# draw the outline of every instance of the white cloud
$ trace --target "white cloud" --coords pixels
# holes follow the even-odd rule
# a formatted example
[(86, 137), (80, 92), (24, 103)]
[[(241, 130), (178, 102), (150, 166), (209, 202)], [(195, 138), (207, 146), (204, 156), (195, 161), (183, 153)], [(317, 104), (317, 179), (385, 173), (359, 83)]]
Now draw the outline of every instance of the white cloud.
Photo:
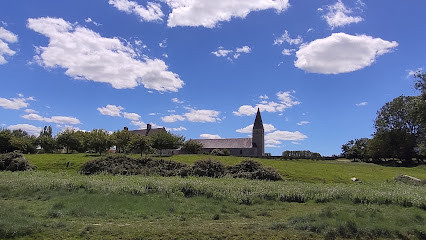
[(40, 115), (33, 113), (31, 113), (29, 114), (21, 116), (25, 119), (30, 120), (49, 122), (60, 124), (78, 124), (82, 123), (78, 119), (74, 117), (64, 116), (53, 116), (49, 118), (40, 116)]
[(185, 113), (184, 115), (188, 121), (193, 122), (203, 122), (201, 123), (210, 122), (214, 122), (222, 120), (217, 116), (221, 113), (219, 111), (211, 110), (201, 110), (189, 109), (189, 112)]
[(277, 145), (271, 144), (266, 144), (265, 147), (272, 148), (278, 148), (281, 146)]
[(85, 19), (85, 22), (88, 23), (92, 23), (96, 26), (98, 26), (103, 25), (94, 21), (89, 17), (90, 18)]
[(123, 113), (124, 118), (135, 121), (139, 120), (142, 117), (138, 114), (136, 113), (132, 113), (124, 112)]
[(416, 73), (424, 71), (423, 70), (423, 68), (419, 68), (416, 70), (410, 70), (406, 71), (408, 72), (407, 78), (415, 75)]
[(305, 125), (311, 123), (308, 121), (302, 121), (298, 123), (296, 124), (300, 126)]
[(22, 94), (18, 94), (19, 98), (13, 98), (9, 99), (3, 98), (0, 97), (0, 107), (2, 107), (6, 109), (13, 109), (17, 110), (22, 108), (26, 108), (29, 104), (28, 101), (33, 101), (35, 100), (34, 97), (24, 98)]
[(283, 112), (285, 109), (290, 108), (301, 103), (301, 102), (298, 101), (294, 99), (294, 97), (290, 94), (295, 93), (295, 91), (289, 92), (291, 91), (287, 91), (285, 92), (278, 92), (276, 95), (279, 101), (280, 102), (271, 101), (267, 102), (269, 101), (264, 100), (254, 106), (248, 105), (243, 105), (239, 107), (238, 111), (234, 111), (233, 114), (237, 116), (251, 116), (255, 114), (256, 114), (258, 107), (261, 112), (265, 111), (270, 112)]
[(18, 130), (20, 129), (26, 131), (28, 134), (38, 136), (40, 133), (42, 129), (42, 128), (27, 124), (18, 124), (14, 125), (11, 125), (7, 127), (8, 129), (13, 130)]
[(7, 44), (11, 43), (15, 43), (18, 42), (18, 38), (17, 35), (9, 31), (2, 27), (0, 27), (0, 65), (3, 64), (7, 63), (7, 61), (4, 57), (5, 55), (12, 56), (16, 54), (16, 52), (10, 49), (9, 45)]
[(170, 116), (166, 116), (161, 118), (163, 122), (168, 122), (168, 123), (180, 121), (184, 121), (185, 119), (186, 118), (180, 115), (168, 115)]
[(338, 0), (335, 4), (328, 6), (328, 11), (325, 15), (321, 16), (326, 20), (328, 25), (333, 29), (336, 27), (339, 27), (347, 25), (353, 23), (357, 23), (364, 20), (362, 19), (364, 18), (357, 16), (350, 16), (346, 14), (352, 14), (352, 9), (348, 9), (342, 2), (341, 0)]
[(265, 95), (261, 95), (260, 94), (259, 99), (266, 100), (270, 98), (266, 95), (266, 94)]
[(24, 111), (27, 113), (38, 113), (38, 111), (31, 109), (25, 109)]
[(231, 56), (235, 59), (237, 59), (242, 55), (240, 54), (244, 53), (246, 54), (251, 53), (251, 48), (248, 46), (237, 47), (235, 50), (228, 50), (223, 48), (225, 47), (220, 46), (216, 51), (210, 52), (213, 54), (218, 57), (227, 57), (227, 59), (232, 61), (232, 58), (228, 56), (233, 55)]
[(131, 124), (138, 127), (140, 129), (146, 129), (147, 125), (145, 122), (141, 121), (131, 121)]
[(223, 138), (218, 135), (206, 134), (201, 134), (200, 137), (202, 139), (221, 139)]
[(121, 116), (121, 112), (124, 108), (120, 106), (112, 105), (109, 104), (105, 107), (100, 107), (96, 109), (103, 115), (114, 116), (120, 117)]
[(178, 131), (184, 131), (188, 130), (184, 127), (181, 126), (177, 128), (166, 128), (166, 130), (171, 131), (177, 132)]
[(266, 144), (279, 145), (283, 142), (281, 141), (298, 141), (303, 140), (307, 138), (307, 136), (302, 133), (301, 133), (298, 131), (293, 132), (287, 131), (275, 131), (265, 135), (265, 142)]
[(275, 39), (273, 45), (280, 45), (286, 42), (290, 45), (298, 45), (302, 43), (303, 43), (303, 38), (300, 36), (295, 37), (297, 38), (291, 38), (287, 30), (286, 29), (282, 36), (279, 37)]
[(181, 101), (177, 98), (172, 98), (171, 101), (175, 103), (181, 104), (184, 102), (182, 101)]
[(283, 49), (282, 54), (286, 56), (289, 56), (293, 54), (294, 51), (295, 53), (296, 49)]
[(368, 102), (362, 102), (355, 105), (359, 107), (360, 106), (364, 106), (368, 105)]
[(152, 2), (147, 2), (147, 6), (145, 7), (140, 5), (136, 2), (135, 1), (123, 0), (109, 0), (109, 4), (112, 5), (119, 10), (131, 14), (137, 15), (140, 19), (142, 21), (161, 21), (164, 16), (164, 13), (162, 12), (160, 4)]
[[(237, 129), (236, 132), (243, 133), (252, 133), (253, 128), (253, 124), (252, 124), (248, 126), (240, 129)], [(271, 132), (276, 130), (276, 128), (271, 124), (263, 124), (264, 128), (264, 132)]]
[(233, 18), (245, 18), (250, 12), (270, 9), (274, 9), (279, 13), (287, 9), (290, 5), (288, 0), (218, 0), (214, 1), (208, 0), (164, 0), (172, 9), (168, 19), (168, 27), (185, 26), (202, 26), (208, 28), (213, 28), (220, 22), (229, 21)]
[(163, 41), (159, 43), (159, 47), (164, 48), (168, 47), (167, 46), (167, 39), (164, 39)]
[(72, 24), (60, 18), (29, 18), (27, 27), (49, 38), (49, 43), (47, 47), (36, 47), (37, 54), (34, 58), (35, 62), (46, 68), (55, 68), (60, 67), (66, 69), (65, 74), (75, 79), (83, 79), (97, 82), (110, 83), (112, 87), (117, 89), (132, 88), (142, 84), (145, 88), (160, 91), (170, 91), (174, 92), (183, 87), (184, 83), (177, 74), (167, 70), (168, 68), (164, 61), (157, 59), (151, 59), (145, 56), (140, 60), (137, 53), (130, 44), (125, 44), (117, 38), (105, 38), (89, 29), (76, 24)]
[(382, 39), (364, 35), (355, 36), (343, 33), (333, 33), (332, 35), (326, 38), (315, 40), (305, 45), (302, 45), (296, 53), (297, 60), (295, 62), (295, 66), (306, 71), (314, 73), (331, 74), (335, 74), (351, 72), (364, 68), (375, 62), (376, 57), (389, 52), (399, 44), (395, 41), (390, 42)]

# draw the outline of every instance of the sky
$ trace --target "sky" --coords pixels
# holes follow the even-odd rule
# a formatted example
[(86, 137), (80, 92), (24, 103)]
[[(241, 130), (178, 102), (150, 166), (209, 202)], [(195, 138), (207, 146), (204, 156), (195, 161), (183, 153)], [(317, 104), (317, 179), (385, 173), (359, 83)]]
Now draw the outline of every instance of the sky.
[(145, 128), (148, 123), (156, 127), (163, 127), (188, 139), (207, 138), (249, 138), (256, 111), (260, 108), (265, 129), (265, 151), (279, 156), (284, 150), (309, 150), (324, 155), (341, 154), (341, 145), (354, 138), (370, 137), (374, 132), (374, 119), (379, 108), (399, 95), (417, 95), (412, 76), (413, 72), (424, 69), (426, 62), (425, 1), (317, 0), (153, 0), (149, 1), (133, 0), (48, 0), (36, 1), (14, 0), (0, 2), (0, 128), (21, 129), (37, 136), (44, 126), (52, 126), (55, 133), (71, 128), (88, 131), (101, 128), (110, 131), (122, 130), (126, 126), (131, 130)]

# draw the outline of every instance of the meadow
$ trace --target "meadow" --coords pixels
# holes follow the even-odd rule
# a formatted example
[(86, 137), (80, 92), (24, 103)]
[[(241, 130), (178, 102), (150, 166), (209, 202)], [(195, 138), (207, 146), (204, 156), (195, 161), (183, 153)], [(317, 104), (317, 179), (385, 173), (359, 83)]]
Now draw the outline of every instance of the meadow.
[[(309, 160), (287, 161), (264, 159), (255, 159), (265, 165), (275, 167), (286, 180), (276, 182), (227, 178), (220, 179), (193, 177), (126, 176), (98, 175), (84, 176), (78, 173), (79, 168), (84, 162), (97, 157), (80, 154), (44, 154), (24, 156), (38, 169), (26, 172), (0, 172), (0, 238), (45, 239), (204, 239), (337, 239), (341, 238), (382, 239), (426, 239), (426, 189), (423, 185), (415, 186), (393, 181), (397, 174), (408, 174), (422, 179), (426, 178), (426, 169), (422, 166), (411, 168), (395, 168), (345, 161), (313, 161)], [(179, 155), (166, 158), (190, 164), (199, 159), (211, 158), (219, 160), (228, 165), (236, 164), (245, 158), (196, 155)], [(349, 179), (354, 175), (363, 181), (356, 184)]]

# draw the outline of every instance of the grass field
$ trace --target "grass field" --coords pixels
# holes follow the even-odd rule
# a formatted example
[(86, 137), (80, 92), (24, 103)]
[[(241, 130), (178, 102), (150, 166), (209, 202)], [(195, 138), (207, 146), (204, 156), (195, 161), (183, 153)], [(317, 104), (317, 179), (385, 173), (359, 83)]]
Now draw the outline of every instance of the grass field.
[[(426, 165), (408, 168), (400, 167), (388, 167), (372, 164), (351, 162), (347, 160), (325, 161), (301, 160), (291, 160), (253, 159), (267, 166), (271, 166), (278, 170), (285, 180), (306, 182), (347, 183), (351, 182), (350, 178), (355, 176), (364, 182), (375, 183), (379, 183), (391, 180), (396, 176), (400, 174), (405, 174), (422, 179), (426, 179)], [(24, 156), (34, 165), (37, 166), (37, 171), (48, 171), (57, 172), (64, 171), (72, 173), (76, 173), (85, 162), (100, 157), (95, 155), (79, 154), (33, 154)], [(164, 158), (189, 164), (201, 159), (212, 159), (219, 160), (226, 165), (234, 165), (245, 159), (241, 157), (225, 156), (193, 155), (177, 155)], [(68, 161), (70, 163), (68, 169), (66, 166)], [(133, 155), (136, 159), (139, 155)]]
[[(0, 238), (35, 239), (343, 239), (426, 239), (426, 187), (403, 184), (392, 180), (397, 174), (408, 174), (422, 179), (426, 178), (426, 166), (407, 168), (384, 167), (372, 164), (354, 163), (346, 160), (328, 161), (255, 159), (264, 165), (275, 167), (286, 180), (275, 182), (227, 178), (219, 179), (191, 177), (123, 176), (101, 175), (84, 176), (78, 173), (80, 166), (89, 160), (100, 157), (83, 154), (42, 154), (24, 156), (38, 169), (28, 172), (0, 172)], [(197, 155), (176, 155), (166, 159), (191, 164), (197, 160), (210, 158), (221, 161), (226, 165), (237, 164), (246, 158)], [(363, 183), (354, 183), (349, 179), (355, 175)]]

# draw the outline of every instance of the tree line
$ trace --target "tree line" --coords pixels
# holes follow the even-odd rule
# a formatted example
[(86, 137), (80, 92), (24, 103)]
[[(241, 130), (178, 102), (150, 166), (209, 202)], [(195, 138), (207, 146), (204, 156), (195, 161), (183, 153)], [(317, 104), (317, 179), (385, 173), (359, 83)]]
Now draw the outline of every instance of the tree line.
[(126, 130), (117, 131), (110, 133), (103, 129), (94, 129), (91, 131), (83, 131), (71, 129), (66, 129), (55, 136), (52, 135), (52, 128), (49, 126), (45, 126), (38, 137), (33, 136), (22, 130), (14, 130), (4, 129), (0, 130), (0, 153), (4, 153), (16, 151), (24, 153), (47, 153), (64, 152), (68, 153), (77, 152), (81, 153), (90, 152), (102, 154), (107, 151), (114, 145), (117, 153), (132, 153), (136, 152), (142, 154), (154, 153), (157, 149), (161, 152), (166, 149), (176, 149), (183, 146), (189, 153), (197, 153), (202, 147), (202, 145), (193, 140), (185, 141), (183, 136), (177, 135), (164, 131), (158, 133), (151, 136), (145, 136), (138, 134), (133, 134)]
[(361, 161), (379, 163), (399, 161), (402, 165), (410, 165), (415, 163), (414, 160), (418, 163), (423, 163), (426, 158), (426, 90), (425, 85), (426, 77), (426, 73), (418, 72), (414, 75), (415, 83), (415, 88), (421, 93), (417, 96), (400, 96), (387, 103), (377, 112), (377, 116), (374, 123), (375, 131), (371, 139), (367, 138), (363, 138), (351, 140), (342, 146), (342, 151), (346, 158)]

